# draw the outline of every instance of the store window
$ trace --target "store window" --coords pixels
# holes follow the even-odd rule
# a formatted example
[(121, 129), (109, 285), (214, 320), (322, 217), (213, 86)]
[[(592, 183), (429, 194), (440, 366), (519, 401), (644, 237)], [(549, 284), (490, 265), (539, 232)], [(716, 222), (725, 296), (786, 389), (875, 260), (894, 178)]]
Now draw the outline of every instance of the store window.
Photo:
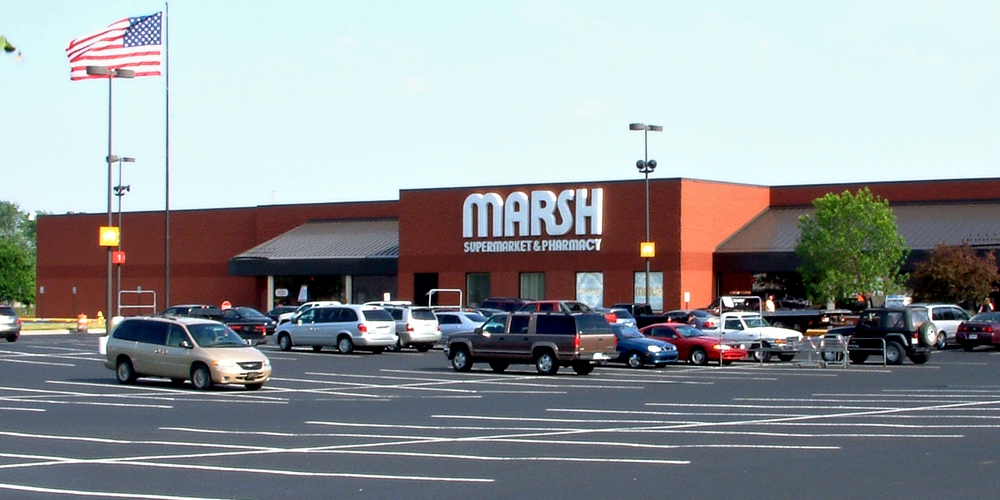
[(467, 273), (466, 284), (467, 303), (469, 307), (477, 307), (487, 298), (491, 296), (491, 281), (489, 273)]
[(520, 273), (520, 297), (529, 300), (545, 300), (545, 273)]
[(603, 273), (599, 272), (578, 272), (576, 275), (576, 300), (585, 304), (593, 308), (603, 307)]
[(645, 271), (641, 271), (634, 274), (634, 302), (644, 303), (648, 303), (653, 310), (660, 311), (663, 309), (663, 272), (649, 272), (650, 282), (650, 297), (646, 299), (646, 275)]

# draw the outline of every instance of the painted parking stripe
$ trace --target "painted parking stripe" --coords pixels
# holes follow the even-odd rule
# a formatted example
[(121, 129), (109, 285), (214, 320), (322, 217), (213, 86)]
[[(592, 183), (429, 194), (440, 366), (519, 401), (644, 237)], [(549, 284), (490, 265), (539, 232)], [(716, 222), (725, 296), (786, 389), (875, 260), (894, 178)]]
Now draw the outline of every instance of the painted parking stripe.
[(104, 498), (121, 498), (151, 500), (229, 500), (229, 499), (209, 497), (195, 497), (168, 495), (132, 493), (66, 489), (41, 487), (0, 483), (0, 489), (16, 491), (77, 496), (82, 496)]

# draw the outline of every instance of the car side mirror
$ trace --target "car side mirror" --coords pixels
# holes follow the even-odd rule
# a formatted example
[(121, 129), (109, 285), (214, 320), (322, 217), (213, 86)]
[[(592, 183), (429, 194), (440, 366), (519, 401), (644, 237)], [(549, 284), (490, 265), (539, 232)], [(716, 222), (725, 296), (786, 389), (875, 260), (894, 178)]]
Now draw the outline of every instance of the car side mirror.
[(190, 341), (186, 340), (182, 340), (179, 344), (180, 347), (188, 349), (192, 349), (194, 347), (193, 346)]

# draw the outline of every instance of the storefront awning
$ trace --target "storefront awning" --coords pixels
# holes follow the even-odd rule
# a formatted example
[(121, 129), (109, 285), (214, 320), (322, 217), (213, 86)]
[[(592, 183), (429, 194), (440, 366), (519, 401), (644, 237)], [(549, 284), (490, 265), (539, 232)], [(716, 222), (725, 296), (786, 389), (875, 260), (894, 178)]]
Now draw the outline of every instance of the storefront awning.
[[(956, 204), (903, 204), (890, 206), (896, 216), (898, 230), (912, 250), (908, 267), (915, 261), (923, 260), (931, 249), (938, 244), (958, 245), (966, 243), (975, 248), (1000, 249), (1000, 203), (960, 203)], [(795, 271), (801, 263), (794, 251), (800, 235), (798, 220), (800, 216), (815, 213), (812, 207), (797, 208), (769, 208), (718, 246), (713, 259), (716, 273), (759, 272), (784, 272)]]
[(399, 241), (398, 219), (386, 220), (372, 220), (311, 222), (298, 227), (236, 256), (230, 259), (228, 265), (228, 274), (234, 276), (347, 275), (396, 275), (398, 271)]

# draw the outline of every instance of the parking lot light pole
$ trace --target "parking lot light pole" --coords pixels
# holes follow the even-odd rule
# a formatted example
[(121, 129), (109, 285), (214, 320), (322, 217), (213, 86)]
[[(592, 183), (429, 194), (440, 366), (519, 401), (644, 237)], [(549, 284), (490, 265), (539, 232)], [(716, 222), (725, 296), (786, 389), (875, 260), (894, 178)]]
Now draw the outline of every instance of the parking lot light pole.
[[(636, 166), (640, 173), (644, 173), (645, 181), (645, 243), (650, 242), (650, 221), (649, 198), (649, 174), (655, 170), (657, 161), (648, 159), (648, 131), (662, 132), (662, 126), (656, 125), (649, 125), (641, 123), (633, 123), (628, 126), (631, 131), (640, 130), (644, 131), (644, 159), (636, 162)], [(650, 256), (645, 256), (645, 302), (651, 305), (650, 266)]]
[[(113, 226), (112, 199), (113, 184), (112, 171), (112, 163), (118, 159), (112, 160), (113, 114), (113, 87), (112, 82), (114, 78), (134, 78), (134, 71), (125, 69), (114, 69), (102, 66), (86, 66), (86, 74), (91, 75), (107, 76), (109, 93), (108, 104), (108, 153), (106, 158), (108, 186), (107, 199), (107, 212), (108, 226)], [(105, 323), (107, 331), (110, 331), (110, 320), (113, 309), (113, 279), (112, 248), (110, 245), (107, 249), (107, 283), (106, 312)]]
[[(130, 185), (122, 185), (122, 162), (135, 163), (135, 157), (117, 157), (118, 167), (118, 185), (114, 187), (114, 193), (118, 200), (118, 217), (119, 239), (117, 248), (120, 253), (122, 246), (121, 238), (122, 232), (122, 198), (126, 192), (130, 192)], [(118, 312), (120, 315), (121, 309), (122, 271), (122, 265), (120, 262), (116, 264), (117, 269), (117, 273)]]

